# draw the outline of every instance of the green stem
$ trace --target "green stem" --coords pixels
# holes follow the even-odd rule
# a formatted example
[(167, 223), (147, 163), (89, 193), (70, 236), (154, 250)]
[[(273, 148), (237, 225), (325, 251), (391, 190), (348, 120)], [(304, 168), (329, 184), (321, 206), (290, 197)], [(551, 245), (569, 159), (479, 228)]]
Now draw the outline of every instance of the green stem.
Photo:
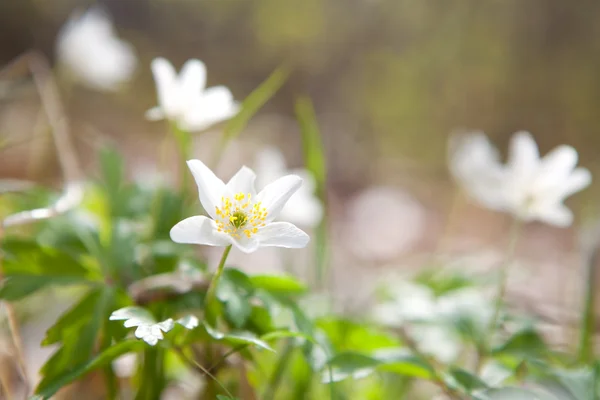
[(268, 385), (263, 396), (263, 400), (271, 400), (275, 398), (275, 394), (280, 384), (285, 370), (290, 360), (293, 350), (293, 342), (290, 340), (288, 340), (282, 352), (271, 376), (269, 380)]
[(594, 357), (594, 334), (596, 322), (595, 314), (596, 288), (596, 281), (597, 277), (596, 266), (598, 262), (600, 253), (600, 243), (596, 243), (587, 256), (584, 264), (586, 281), (585, 283), (584, 304), (581, 322), (578, 354), (578, 358), (581, 363), (589, 363), (593, 361)]
[(189, 174), (187, 170), (187, 160), (191, 159), (192, 142), (190, 133), (181, 129), (175, 122), (170, 122), (171, 130), (176, 141), (180, 164), (180, 182), (182, 194), (186, 195), (189, 182)]
[(223, 272), (226, 260), (233, 245), (230, 245), (225, 248), (220, 261), (216, 271), (209, 285), (208, 289), (206, 293), (205, 302), (205, 311), (207, 322), (213, 326), (216, 321), (216, 317), (212, 311), (212, 304), (215, 300), (216, 294), (216, 288)]
[(328, 383), (330, 394), (330, 400), (334, 400), (336, 399), (335, 394), (335, 388), (333, 378), (333, 370), (331, 366), (331, 364), (328, 364), (329, 384)]
[(514, 261), (517, 244), (521, 233), (522, 223), (519, 219), (515, 218), (511, 224), (505, 260), (500, 270), (500, 275), (493, 313), (488, 326), (486, 334), (483, 339), (483, 343), (479, 346), (476, 366), (475, 370), (479, 373), (486, 359), (492, 337), (496, 329), (506, 294), (509, 270)]

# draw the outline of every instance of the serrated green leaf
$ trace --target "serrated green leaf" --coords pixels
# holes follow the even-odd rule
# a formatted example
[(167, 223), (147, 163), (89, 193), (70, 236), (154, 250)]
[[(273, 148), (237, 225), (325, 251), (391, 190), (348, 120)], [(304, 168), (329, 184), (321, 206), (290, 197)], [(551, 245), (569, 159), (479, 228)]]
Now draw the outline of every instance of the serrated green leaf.
[(249, 278), (255, 289), (262, 289), (275, 294), (300, 294), (305, 292), (307, 288), (306, 285), (300, 282), (294, 277), (287, 275), (254, 275)]
[(115, 359), (124, 354), (134, 351), (140, 351), (144, 349), (144, 343), (136, 340), (132, 340), (119, 343), (105, 350), (100, 354), (91, 360), (77, 365), (74, 367), (49, 380), (45, 379), (40, 383), (36, 389), (36, 395), (43, 399), (48, 399), (64, 386), (72, 382), (90, 372), (96, 369), (101, 368), (107, 365)]

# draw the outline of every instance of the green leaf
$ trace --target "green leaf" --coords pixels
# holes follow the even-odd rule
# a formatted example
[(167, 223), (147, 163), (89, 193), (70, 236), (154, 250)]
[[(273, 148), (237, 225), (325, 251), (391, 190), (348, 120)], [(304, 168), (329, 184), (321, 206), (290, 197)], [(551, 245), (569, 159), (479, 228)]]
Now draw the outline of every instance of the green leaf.
[(225, 303), (225, 317), (230, 322), (238, 329), (243, 327), (252, 313), (252, 309), (250, 297), (254, 289), (250, 280), (247, 275), (240, 271), (232, 268), (229, 268), (224, 271), (223, 276), (219, 283), (217, 290), (217, 297)]
[(5, 278), (0, 289), (0, 298), (11, 301), (20, 299), (48, 286), (53, 285), (88, 284), (93, 282), (88, 270), (77, 261), (69, 255), (58, 250), (40, 246), (36, 243), (30, 241), (10, 240), (4, 242), (3, 249), (5, 253), (5, 258), (3, 266)]
[(288, 338), (297, 338), (305, 340), (314, 343), (314, 339), (302, 333), (284, 330), (277, 331), (273, 331), (261, 336), (260, 339), (264, 341), (268, 341), (272, 340)]
[(140, 351), (144, 349), (144, 343), (136, 340), (131, 340), (119, 343), (105, 350), (100, 354), (91, 360), (77, 365), (65, 372), (64, 372), (50, 380), (44, 379), (38, 386), (35, 391), (38, 396), (43, 399), (48, 399), (64, 386), (78, 379), (91, 371), (104, 367), (120, 356), (129, 352), (136, 351)]
[(407, 348), (390, 348), (386, 349), (381, 349), (372, 353), (371, 356), (381, 362), (378, 370), (389, 372), (409, 377), (425, 379), (431, 379), (433, 376), (433, 371), (430, 365), (426, 362), (413, 354)]
[(597, 386), (600, 379), (600, 373), (594, 368), (586, 367), (574, 370), (556, 370), (554, 375), (559, 384), (571, 393), (576, 400), (596, 400), (598, 395), (598, 390)]
[(559, 399), (548, 394), (536, 391), (518, 388), (506, 387), (507, 388), (493, 389), (485, 392), (485, 393), (474, 396), (474, 399), (479, 400), (559, 400)]
[(380, 349), (398, 347), (401, 343), (397, 338), (389, 334), (370, 325), (358, 323), (347, 319), (330, 317), (319, 320), (318, 325), (327, 335), (334, 347), (339, 351), (356, 351), (368, 353)]
[(363, 378), (372, 374), (381, 363), (379, 360), (362, 354), (349, 352), (345, 352), (336, 355), (331, 359), (327, 363), (332, 370), (323, 372), (323, 381), (326, 383), (333, 382), (337, 382), (348, 378), (359, 379)]
[(225, 333), (218, 331), (210, 326), (205, 322), (202, 323), (207, 333), (214, 339), (218, 341), (222, 341), (234, 347), (245, 344), (249, 345), (253, 345), (270, 351), (275, 352), (265, 341), (258, 338), (250, 332), (245, 332)]
[(54, 276), (48, 275), (44, 276), (34, 275), (12, 275), (5, 278), (0, 289), (0, 298), (9, 301), (13, 301), (21, 299), (41, 289), (51, 285), (69, 285), (85, 283), (89, 283), (90, 282), (80, 277), (66, 276)]
[(461, 273), (438, 268), (428, 268), (417, 275), (414, 280), (415, 282), (428, 287), (432, 290), (436, 297), (445, 295), (456, 290), (472, 287), (474, 284), (473, 279)]
[(306, 292), (306, 285), (300, 282), (294, 277), (286, 275), (254, 275), (249, 278), (255, 289), (262, 289), (275, 294), (300, 294)]
[(248, 298), (243, 296), (238, 295), (234, 295), (229, 297), (225, 304), (225, 318), (229, 321), (237, 328), (243, 327), (250, 316), (252, 312), (252, 308)]
[(449, 386), (456, 389), (460, 389), (470, 394), (473, 390), (487, 389), (487, 386), (480, 378), (461, 368), (454, 367), (450, 369), (449, 374), (445, 379)]
[(503, 344), (492, 350), (493, 355), (507, 354), (527, 358), (543, 358), (547, 357), (549, 351), (542, 337), (534, 330), (530, 328), (527, 328), (517, 332), (513, 335)]
[(54, 325), (47, 330), (45, 339), (40, 343), (44, 346), (50, 345), (58, 342), (62, 340), (65, 330), (75, 325), (77, 325), (83, 320), (89, 320), (91, 314), (92, 315), (99, 298), (101, 294), (101, 290), (91, 290), (76, 304), (59, 318)]
[[(334, 382), (350, 378), (357, 379), (365, 377), (376, 371), (389, 372), (409, 377), (425, 379), (431, 379), (433, 375), (431, 367), (424, 361), (413, 355), (405, 349), (387, 349), (384, 351), (379, 351), (370, 355), (353, 352), (345, 352), (339, 353), (332, 357), (327, 363), (332, 369), (332, 377)], [(323, 377), (325, 381), (330, 381), (329, 372), (325, 371)]]
[[(64, 325), (60, 331), (60, 340), (63, 344), (48, 360), (41, 369), (43, 377), (42, 383), (53, 380), (57, 376), (61, 374), (72, 366), (85, 362), (91, 357), (94, 351), (99, 334), (106, 325), (108, 320), (108, 315), (115, 301), (116, 290), (110, 286), (100, 289), (99, 294), (96, 298), (91, 311), (83, 315), (71, 325)], [(53, 336), (58, 335), (58, 329), (54, 331)], [(67, 319), (72, 318), (69, 315)]]
[(240, 270), (233, 268), (228, 268), (224, 270), (217, 292), (219, 299), (226, 300), (228, 294), (233, 291), (237, 291), (247, 295), (250, 294), (254, 291), (254, 287), (250, 277)]

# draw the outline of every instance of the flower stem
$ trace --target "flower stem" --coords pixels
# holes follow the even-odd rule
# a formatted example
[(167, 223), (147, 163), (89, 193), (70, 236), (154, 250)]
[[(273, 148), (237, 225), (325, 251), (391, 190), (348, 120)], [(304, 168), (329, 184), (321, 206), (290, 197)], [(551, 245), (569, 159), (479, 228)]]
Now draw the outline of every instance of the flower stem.
[(486, 353), (488, 352), (491, 339), (496, 329), (500, 315), (500, 312), (505, 298), (507, 287), (509, 270), (514, 261), (517, 243), (521, 233), (522, 223), (519, 219), (515, 218), (511, 224), (505, 260), (500, 270), (500, 275), (492, 318), (490, 320), (487, 331), (479, 350), (476, 365), (476, 371), (480, 372), (486, 357)]
[(209, 285), (208, 289), (206, 293), (205, 302), (205, 311), (207, 322), (213, 326), (216, 321), (216, 317), (213, 313), (211, 307), (215, 299), (216, 293), (216, 288), (221, 276), (224, 269), (225, 263), (232, 247), (232, 245), (230, 245), (225, 248), (220, 261), (216, 271)]
[(179, 182), (181, 186), (181, 193), (185, 195), (187, 193), (187, 189), (189, 182), (189, 176), (186, 165), (186, 161), (191, 158), (191, 137), (190, 133), (181, 129), (175, 122), (171, 122), (170, 126), (177, 145), (178, 154), (180, 162), (180, 178)]

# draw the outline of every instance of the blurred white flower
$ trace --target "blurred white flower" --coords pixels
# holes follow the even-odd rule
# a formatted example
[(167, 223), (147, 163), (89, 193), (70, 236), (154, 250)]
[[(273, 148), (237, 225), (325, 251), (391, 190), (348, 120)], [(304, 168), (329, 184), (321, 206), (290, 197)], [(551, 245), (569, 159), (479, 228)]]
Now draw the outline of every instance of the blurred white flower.
[(316, 184), (314, 177), (308, 170), (304, 169), (287, 170), (284, 155), (277, 149), (273, 147), (267, 147), (258, 153), (255, 164), (257, 172), (257, 187), (262, 188), (271, 182), (288, 174), (293, 174), (302, 177), (303, 184), (289, 200), (280, 213), (280, 218), (302, 226), (313, 227), (319, 224), (323, 216), (323, 207), (320, 201), (315, 194)]
[(436, 314), (436, 300), (434, 294), (429, 288), (406, 281), (402, 281), (394, 284), (393, 285), (390, 301), (384, 302), (375, 307), (375, 317), (378, 321), (387, 325), (399, 325), (405, 322), (411, 322), (430, 319)]
[(374, 316), (376, 321), (385, 325), (398, 327), (403, 326), (416, 343), (420, 350), (446, 363), (451, 362), (459, 356), (461, 348), (461, 338), (455, 327), (455, 322), (468, 320), (473, 327), (482, 329), (486, 327), (493, 314), (492, 304), (485, 298), (481, 292), (473, 288), (466, 288), (454, 290), (437, 297), (429, 287), (411, 282), (401, 281), (389, 285), (388, 290), (393, 290), (390, 294), (390, 299), (376, 306), (374, 310)]
[(195, 59), (188, 60), (183, 66), (179, 76), (169, 61), (163, 58), (155, 58), (150, 65), (156, 83), (158, 100), (159, 105), (146, 111), (146, 118), (152, 121), (166, 119), (176, 122), (180, 128), (189, 131), (200, 131), (234, 116), (239, 110), (240, 106), (234, 99), (230, 90), (224, 86), (218, 86), (206, 88), (206, 67), (202, 61)]
[(170, 231), (171, 239), (176, 242), (214, 246), (224, 246), (233, 245), (245, 253), (251, 253), (264, 246), (273, 246), (289, 248), (303, 248), (309, 243), (309, 236), (290, 222), (274, 222), (289, 199), (302, 186), (302, 179), (294, 175), (288, 175), (280, 178), (266, 186), (258, 195), (254, 184), (256, 176), (252, 170), (244, 166), (225, 184), (205, 165), (199, 160), (189, 160), (188, 165), (198, 186), (200, 201), (209, 218), (205, 216), (194, 216), (177, 223)]
[(59, 62), (67, 68), (73, 76), (84, 84), (97, 90), (110, 91), (116, 90), (132, 76), (137, 63), (136, 57), (130, 44), (119, 39), (115, 34), (111, 20), (105, 13), (95, 7), (83, 13), (77, 13), (71, 16), (58, 34), (56, 49)]
[(368, 260), (386, 261), (398, 256), (412, 248), (422, 236), (426, 220), (425, 212), (421, 204), (408, 193), (398, 188), (381, 186), (367, 188), (351, 200), (348, 205), (347, 215), (345, 219), (344, 238), (349, 251), (358, 257)]
[(187, 329), (193, 329), (199, 325), (199, 320), (194, 316), (189, 315), (176, 321), (171, 318), (158, 323), (151, 314), (145, 309), (138, 307), (126, 307), (115, 311), (110, 315), (109, 320), (125, 320), (124, 325), (126, 328), (133, 327), (137, 327), (135, 334), (136, 337), (143, 340), (151, 346), (157, 345), (158, 341), (164, 339), (163, 332), (169, 332), (174, 326), (175, 322), (181, 325)]
[(468, 195), (486, 207), (498, 211), (507, 212), (524, 221), (539, 220), (557, 226), (569, 226), (573, 220), (573, 213), (562, 203), (566, 198), (591, 184), (591, 173), (585, 168), (575, 168), (579, 157), (574, 147), (563, 145), (558, 147), (541, 159), (533, 137), (527, 132), (521, 131), (514, 134), (511, 140), (508, 160), (505, 165), (500, 163), (498, 153), (482, 132), (477, 132), (455, 136), (450, 143), (450, 170), (459, 183), (463, 186)]

